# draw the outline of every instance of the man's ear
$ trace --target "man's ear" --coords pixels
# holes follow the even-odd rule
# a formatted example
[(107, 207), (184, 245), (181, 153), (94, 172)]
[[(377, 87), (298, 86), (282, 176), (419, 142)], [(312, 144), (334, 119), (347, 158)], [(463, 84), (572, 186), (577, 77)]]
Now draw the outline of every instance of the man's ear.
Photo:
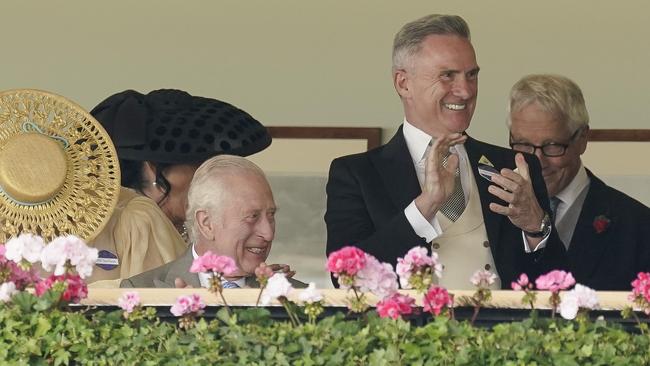
[(588, 139), (590, 129), (588, 125), (586, 125), (582, 127), (582, 131), (580, 132), (576, 142), (578, 144), (578, 148), (581, 156), (586, 150)]
[(401, 98), (406, 98), (409, 94), (409, 90), (408, 79), (406, 70), (402, 69), (398, 69), (393, 72), (393, 78), (394, 86), (397, 92)]
[(207, 210), (202, 209), (196, 211), (195, 216), (196, 224), (198, 228), (200, 235), (207, 240), (212, 241), (216, 238), (216, 228), (214, 223), (210, 214)]

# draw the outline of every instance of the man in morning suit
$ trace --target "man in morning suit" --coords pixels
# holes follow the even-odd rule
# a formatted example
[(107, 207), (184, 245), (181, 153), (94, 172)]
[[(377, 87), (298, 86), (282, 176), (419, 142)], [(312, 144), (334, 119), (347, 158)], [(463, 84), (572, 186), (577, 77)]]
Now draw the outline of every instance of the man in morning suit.
[(514, 150), (536, 154), (540, 161), (544, 178), (550, 197), (555, 226), (562, 241), (568, 249), (569, 267), (577, 282), (598, 290), (630, 290), (632, 281), (640, 271), (650, 272), (650, 209), (627, 195), (607, 185), (582, 165), (581, 156), (586, 149), (589, 126), (589, 118), (582, 92), (574, 82), (565, 77), (556, 75), (529, 75), (516, 82), (511, 91), (509, 105), (510, 145)]
[[(172, 262), (122, 281), (121, 287), (209, 287), (209, 275), (204, 273), (190, 273), (189, 269), (194, 259), (208, 251), (218, 255), (225, 255), (234, 259), (238, 268), (237, 272), (226, 278), (223, 284), (224, 288), (259, 288), (259, 283), (255, 280), (254, 270), (269, 256), (275, 231), (275, 217), (276, 208), (270, 187), (262, 170), (253, 163), (242, 157), (227, 155), (219, 155), (204, 162), (195, 173), (188, 192), (187, 222), (186, 227), (190, 228), (190, 236), (192, 244), (185, 254)], [(294, 287), (307, 287), (303, 282), (288, 278)]]
[(507, 287), (522, 271), (534, 277), (544, 271), (564, 266), (565, 250), (550, 225), (548, 200), (537, 159), (473, 139), (466, 134), (476, 103), (479, 71), (467, 24), (461, 17), (446, 15), (429, 15), (405, 25), (395, 36), (393, 48), (393, 82), (404, 108), (405, 119), (395, 136), (385, 145), (367, 152), (335, 159), (331, 164), (327, 189), (327, 254), (347, 245), (354, 245), (383, 261), (393, 264), (413, 246), (424, 245), (436, 251), (445, 267), (439, 284), (456, 289), (470, 288), (469, 279), (476, 269), (486, 269), (497, 273), (499, 278), (494, 287)]

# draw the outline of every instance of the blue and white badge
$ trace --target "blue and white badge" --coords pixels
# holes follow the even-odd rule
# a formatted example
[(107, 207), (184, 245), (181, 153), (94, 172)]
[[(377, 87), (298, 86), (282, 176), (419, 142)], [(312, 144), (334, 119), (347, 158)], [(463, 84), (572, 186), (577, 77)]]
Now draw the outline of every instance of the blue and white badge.
[(114, 254), (106, 250), (100, 250), (98, 253), (98, 258), (95, 264), (102, 269), (107, 271), (115, 269), (119, 266), (119, 261), (117, 255)]
[(492, 180), (492, 176), (500, 174), (497, 170), (497, 169), (492, 166), (482, 164), (478, 164), (478, 169), (479, 175), (491, 182)]

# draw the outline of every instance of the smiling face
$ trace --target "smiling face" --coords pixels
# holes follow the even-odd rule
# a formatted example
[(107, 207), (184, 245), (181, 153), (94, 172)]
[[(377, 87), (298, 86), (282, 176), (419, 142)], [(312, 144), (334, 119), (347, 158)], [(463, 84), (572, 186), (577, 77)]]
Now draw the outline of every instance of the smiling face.
[(580, 155), (586, 150), (587, 138), (587, 129), (581, 130), (573, 141), (571, 138), (574, 131), (570, 131), (569, 126), (552, 114), (544, 110), (537, 102), (533, 102), (510, 114), (512, 142), (521, 143), (526, 143), (539, 146), (552, 142), (568, 144), (564, 155), (556, 157), (548, 157), (543, 155), (540, 148), (535, 153), (541, 163), (543, 177), (547, 187), (549, 197), (553, 197), (563, 190), (573, 179), (579, 170), (581, 163)]
[(221, 186), (225, 188), (221, 202), (221, 207), (207, 219), (209, 231), (197, 244), (197, 253), (201, 255), (208, 250), (220, 255), (231, 256), (235, 261), (239, 270), (233, 277), (252, 275), (256, 267), (267, 258), (270, 252), (275, 230), (275, 216), (276, 208), (270, 186), (264, 177), (250, 172), (231, 174), (221, 177)]
[(453, 35), (429, 35), (422, 41), (420, 52), (410, 58), (405, 69), (399, 69), (394, 71), (394, 82), (396, 89), (402, 98), (406, 119), (416, 127), (433, 136), (443, 136), (451, 133), (462, 132), (468, 128), (475, 109), (478, 90), (478, 67), (473, 47), (468, 39)]

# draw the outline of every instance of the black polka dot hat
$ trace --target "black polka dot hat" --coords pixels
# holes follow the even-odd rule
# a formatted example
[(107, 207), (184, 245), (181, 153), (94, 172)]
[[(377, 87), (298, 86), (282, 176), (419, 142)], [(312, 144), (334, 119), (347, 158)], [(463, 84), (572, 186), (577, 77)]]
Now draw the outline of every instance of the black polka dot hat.
[(193, 96), (184, 91), (171, 89), (159, 89), (145, 95), (133, 90), (128, 90), (110, 96), (94, 108), (91, 113), (107, 131), (116, 147), (119, 158), (129, 160), (145, 160), (173, 164), (201, 163), (213, 156), (223, 154), (247, 156), (263, 150), (271, 144), (271, 136), (263, 125), (246, 112), (228, 103), (210, 98)]

